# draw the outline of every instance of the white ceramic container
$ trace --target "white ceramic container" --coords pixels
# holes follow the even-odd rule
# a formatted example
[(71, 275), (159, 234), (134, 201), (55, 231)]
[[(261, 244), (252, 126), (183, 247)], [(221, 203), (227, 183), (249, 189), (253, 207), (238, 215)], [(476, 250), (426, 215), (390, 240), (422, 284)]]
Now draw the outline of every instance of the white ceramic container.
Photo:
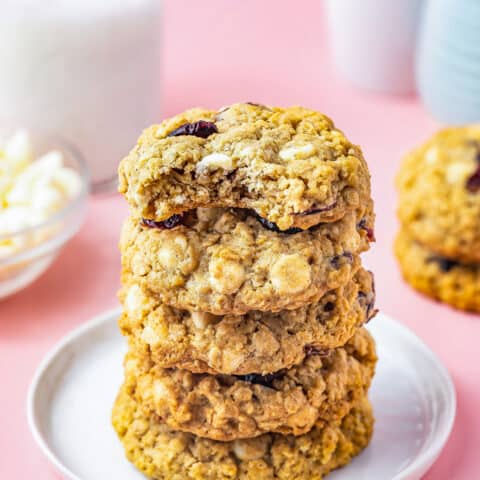
[(446, 124), (459, 124), (480, 122), (480, 0), (428, 0), (422, 22), (416, 66), (416, 74), (419, 92), (423, 103), (435, 118)]
[(423, 0), (405, 0), (397, 1), (375, 0), (326, 0), (326, 6), (331, 45), (335, 64), (342, 75), (352, 83), (359, 87), (386, 93), (407, 94), (415, 91), (414, 72), (414, 54), (418, 23)]

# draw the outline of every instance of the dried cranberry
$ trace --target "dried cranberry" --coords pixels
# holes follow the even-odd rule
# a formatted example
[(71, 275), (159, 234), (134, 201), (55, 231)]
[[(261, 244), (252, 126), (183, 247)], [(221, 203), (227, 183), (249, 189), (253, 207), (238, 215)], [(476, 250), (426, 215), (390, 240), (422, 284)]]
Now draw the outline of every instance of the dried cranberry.
[(374, 308), (375, 300), (375, 293), (373, 289), (372, 292), (368, 293), (368, 294), (362, 291), (358, 292), (358, 298), (360, 305), (364, 308), (366, 312), (367, 320), (368, 322), (378, 311)]
[(150, 228), (163, 229), (171, 229), (181, 224), (183, 220), (183, 214), (176, 214), (163, 221), (156, 221), (149, 219), (142, 218), (142, 225)]
[(327, 357), (331, 354), (331, 350), (329, 349), (324, 349), (316, 347), (313, 345), (307, 345), (304, 347), (304, 351), (307, 356), (311, 356), (314, 355), (323, 357)]
[(455, 267), (459, 265), (459, 262), (443, 257), (437, 256), (433, 256), (428, 258), (427, 259), (427, 263), (431, 263), (432, 262), (437, 263), (439, 267), (442, 272), (447, 273), (453, 269)]
[(335, 208), (337, 203), (333, 202), (332, 204), (327, 205), (324, 207), (317, 208), (313, 208), (303, 212), (298, 213), (295, 215), (306, 216), (318, 213), (329, 211)]
[(345, 262), (341, 260), (345, 258), (347, 263), (352, 264), (353, 262), (353, 257), (352, 253), (348, 252), (344, 252), (343, 254), (332, 257), (331, 262), (332, 266), (337, 269), (341, 268), (339, 267)]
[(336, 305), (332, 302), (328, 302), (324, 305), (323, 310), (326, 312), (330, 312), (334, 310), (335, 306)]
[(468, 179), (466, 183), (466, 187), (469, 192), (474, 193), (478, 192), (480, 189), (480, 165), (478, 166), (476, 170)]
[(234, 178), (238, 170), (239, 169), (234, 169), (232, 170), (226, 174), (226, 176), (227, 180), (232, 181)]
[(271, 388), (273, 384), (274, 380), (281, 378), (283, 376), (283, 372), (276, 372), (269, 374), (264, 375), (256, 374), (249, 374), (237, 376), (239, 379), (249, 383), (263, 385), (263, 386)]
[(270, 221), (262, 217), (255, 212), (252, 213), (255, 217), (262, 225), (264, 227), (268, 230), (273, 231), (279, 233), (290, 234), (294, 234), (299, 233), (303, 231), (302, 229), (296, 227), (292, 227), (285, 230), (281, 230), (276, 223)]
[(196, 122), (190, 123), (186, 123), (182, 125), (168, 134), (168, 137), (186, 135), (190, 135), (205, 138), (209, 137), (212, 133), (218, 133), (218, 130), (215, 124), (212, 122), (201, 120)]
[(375, 242), (376, 238), (375, 239), (375, 234), (373, 228), (372, 228), (367, 225), (367, 220), (368, 219), (364, 218), (358, 223), (358, 228), (359, 228), (365, 231), (367, 235), (367, 239), (371, 242)]

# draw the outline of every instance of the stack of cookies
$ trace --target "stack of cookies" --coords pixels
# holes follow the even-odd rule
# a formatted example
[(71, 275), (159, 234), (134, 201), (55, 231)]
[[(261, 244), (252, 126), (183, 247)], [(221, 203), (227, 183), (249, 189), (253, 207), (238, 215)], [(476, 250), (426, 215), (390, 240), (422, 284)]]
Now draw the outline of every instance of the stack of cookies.
[(360, 255), (373, 239), (373, 219), (369, 172), (359, 148), (351, 144), (326, 116), (304, 108), (271, 108), (254, 104), (237, 104), (219, 111), (193, 109), (146, 130), (120, 167), (120, 189), (130, 204), (131, 216), (124, 225), (120, 246), (122, 254), (121, 331), (128, 337), (129, 350), (125, 360), (125, 378), (113, 410), (113, 423), (131, 463), (153, 479), (317, 479), (345, 464), (368, 444), (373, 429), (373, 418), (367, 394), (374, 372), (376, 360), (374, 340), (362, 326), (375, 314), (373, 276), (361, 267)]
[(407, 155), (402, 165), (397, 180), (399, 192), (399, 216), (401, 223), (401, 230), (397, 237), (395, 249), (404, 277), (412, 286), (429, 296), (461, 309), (480, 312), (480, 124), (471, 126), (447, 128), (437, 133), (427, 142)]

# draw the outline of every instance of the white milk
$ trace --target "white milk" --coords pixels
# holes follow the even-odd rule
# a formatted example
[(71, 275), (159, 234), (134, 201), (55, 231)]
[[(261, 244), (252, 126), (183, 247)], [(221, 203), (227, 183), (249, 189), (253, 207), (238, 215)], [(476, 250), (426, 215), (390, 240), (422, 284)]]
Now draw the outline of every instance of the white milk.
[(141, 130), (159, 118), (160, 0), (1, 0), (0, 5), (0, 122), (10, 127), (26, 126), (55, 132), (77, 145), (89, 164), (94, 184), (97, 189), (111, 185), (116, 175), (117, 164), (133, 145)]

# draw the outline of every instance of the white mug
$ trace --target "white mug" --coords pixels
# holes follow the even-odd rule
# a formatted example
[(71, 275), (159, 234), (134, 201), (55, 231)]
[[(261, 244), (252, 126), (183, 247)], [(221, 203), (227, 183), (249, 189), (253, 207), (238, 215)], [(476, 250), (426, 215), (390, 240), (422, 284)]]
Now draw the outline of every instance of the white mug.
[(414, 72), (414, 55), (418, 23), (423, 0), (326, 0), (327, 16), (334, 61), (341, 74), (352, 83), (360, 87), (386, 93), (408, 94), (415, 91)]

